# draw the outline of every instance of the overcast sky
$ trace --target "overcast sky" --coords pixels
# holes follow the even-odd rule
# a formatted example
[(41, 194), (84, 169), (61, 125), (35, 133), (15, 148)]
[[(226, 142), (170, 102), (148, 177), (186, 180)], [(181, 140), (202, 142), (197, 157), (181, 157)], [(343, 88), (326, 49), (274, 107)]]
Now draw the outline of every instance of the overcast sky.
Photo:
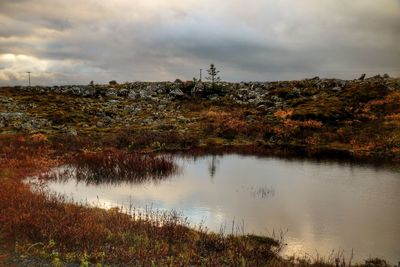
[(388, 73), (393, 76), (400, 76), (400, 0), (190, 0), (13, 0), (0, 0), (0, 85), (27, 84), (27, 71), (32, 71), (32, 84), (86, 84), (93, 80), (99, 84), (114, 79), (120, 82), (139, 80), (153, 81), (181, 79), (191, 79), (198, 76), (199, 68), (206, 69), (213, 62), (220, 71), (222, 80), (233, 81), (299, 79), (313, 76), (347, 78), (355, 78), (362, 73), (369, 75)]

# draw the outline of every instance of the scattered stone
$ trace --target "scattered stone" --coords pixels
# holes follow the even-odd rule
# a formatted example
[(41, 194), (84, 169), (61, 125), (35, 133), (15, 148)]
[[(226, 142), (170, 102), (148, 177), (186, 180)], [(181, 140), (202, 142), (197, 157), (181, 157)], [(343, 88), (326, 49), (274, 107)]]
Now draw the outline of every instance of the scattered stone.
[(117, 97), (117, 91), (114, 89), (108, 89), (105, 94), (106, 96), (106, 97), (110, 98), (114, 98)]
[(85, 97), (91, 97), (95, 96), (96, 93), (96, 89), (94, 87), (90, 86), (86, 86), (81, 89), (81, 95)]
[(121, 97), (125, 97), (129, 95), (129, 93), (130, 93), (128, 89), (122, 89), (118, 91), (117, 90), (117, 95)]
[(71, 127), (66, 129), (66, 134), (72, 136), (76, 136), (78, 135), (77, 130)]
[(151, 98), (152, 95), (150, 90), (146, 89), (142, 89), (144, 90), (139, 90), (138, 93), (138, 95), (140, 98), (147, 99)]
[(21, 130), (25, 131), (29, 131), (33, 130), (33, 128), (31, 122), (26, 122), (22, 124), (21, 125)]
[(138, 95), (135, 91), (130, 91), (128, 95), (128, 98), (131, 99), (136, 99)]
[(24, 116), (24, 114), (20, 112), (2, 112), (4, 113), (0, 113), (0, 119), (9, 120), (21, 120)]
[(211, 94), (213, 95), (209, 95), (208, 98), (209, 100), (213, 101), (217, 101), (219, 98), (218, 94)]
[(205, 88), (203, 83), (201, 82), (197, 82), (194, 86), (191, 91), (191, 95), (197, 97), (199, 97), (203, 95), (204, 93)]
[(176, 88), (172, 90), (169, 94), (172, 96), (177, 98), (185, 96), (185, 95), (181, 89), (177, 88)]

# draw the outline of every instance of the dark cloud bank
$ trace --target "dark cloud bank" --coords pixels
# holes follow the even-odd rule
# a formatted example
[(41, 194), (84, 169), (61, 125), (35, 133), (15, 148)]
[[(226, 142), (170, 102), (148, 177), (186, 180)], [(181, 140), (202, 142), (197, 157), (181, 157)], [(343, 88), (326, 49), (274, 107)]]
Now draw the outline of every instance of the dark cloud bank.
[(26, 71), (32, 71), (33, 80), (39, 84), (76, 83), (87, 83), (91, 80), (106, 82), (112, 78), (120, 81), (135, 80), (172, 80), (176, 78), (189, 79), (198, 75), (199, 68), (206, 69), (211, 62), (220, 69), (222, 78), (227, 81), (297, 79), (318, 75), (324, 77), (353, 78), (364, 72), (368, 74), (385, 73), (395, 76), (400, 75), (400, 5), (398, 0), (306, 0), (302, 1), (286, 0), (224, 0), (217, 3), (211, 0), (197, 1), (128, 0), (110, 1), (2, 0), (0, 4), (0, 85), (26, 83)]

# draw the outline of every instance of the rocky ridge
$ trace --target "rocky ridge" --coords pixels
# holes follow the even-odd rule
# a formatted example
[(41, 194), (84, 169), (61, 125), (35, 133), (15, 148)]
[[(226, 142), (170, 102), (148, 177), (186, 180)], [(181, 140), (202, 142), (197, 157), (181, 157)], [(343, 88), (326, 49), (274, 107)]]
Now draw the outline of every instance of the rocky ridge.
[(151, 132), (157, 135), (168, 133), (172, 136), (191, 136), (196, 140), (206, 141), (217, 138), (223, 144), (264, 142), (270, 145), (285, 144), (324, 146), (331, 146), (349, 149), (368, 149), (390, 151), (397, 154), (400, 150), (400, 79), (380, 75), (374, 77), (349, 80), (315, 78), (295, 81), (257, 82), (243, 82), (239, 83), (219, 82), (213, 86), (208, 82), (179, 81), (169, 82), (128, 82), (123, 84), (91, 85), (12, 87), (0, 87), (0, 133), (24, 133), (65, 134), (73, 136), (114, 133)]

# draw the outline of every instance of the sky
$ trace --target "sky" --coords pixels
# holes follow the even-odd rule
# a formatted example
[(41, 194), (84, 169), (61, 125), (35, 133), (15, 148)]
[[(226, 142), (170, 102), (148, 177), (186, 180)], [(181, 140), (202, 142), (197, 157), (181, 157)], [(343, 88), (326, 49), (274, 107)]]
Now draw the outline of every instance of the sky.
[(27, 71), (31, 71), (32, 85), (72, 84), (105, 83), (113, 79), (119, 82), (136, 81), (190, 80), (199, 76), (199, 69), (203, 69), (203, 77), (210, 64), (214, 63), (220, 73), (221, 79), (227, 81), (268, 81), (310, 78), (316, 76), (331, 78), (353, 79), (364, 73), (371, 75), (388, 73), (392, 76), (400, 76), (400, 0), (175, 0), (0, 0), (0, 85), (27, 85)]

